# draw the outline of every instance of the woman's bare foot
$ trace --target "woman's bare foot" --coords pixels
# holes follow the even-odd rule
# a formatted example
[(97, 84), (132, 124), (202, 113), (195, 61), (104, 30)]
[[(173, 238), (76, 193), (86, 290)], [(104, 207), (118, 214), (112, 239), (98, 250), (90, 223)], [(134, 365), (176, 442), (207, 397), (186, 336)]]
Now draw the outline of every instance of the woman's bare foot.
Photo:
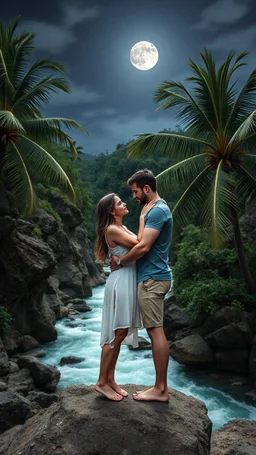
[(116, 392), (124, 397), (127, 397), (128, 395), (128, 393), (123, 389), (113, 380), (109, 380), (108, 383), (111, 388)]
[(169, 396), (168, 391), (162, 392), (154, 387), (151, 388), (144, 391), (139, 391), (133, 394), (133, 399), (139, 401), (153, 401), (168, 402), (169, 400)]
[(97, 383), (95, 387), (95, 390), (99, 393), (103, 395), (108, 399), (112, 401), (120, 401), (124, 398), (123, 397), (122, 395), (117, 393), (107, 384), (101, 386)]

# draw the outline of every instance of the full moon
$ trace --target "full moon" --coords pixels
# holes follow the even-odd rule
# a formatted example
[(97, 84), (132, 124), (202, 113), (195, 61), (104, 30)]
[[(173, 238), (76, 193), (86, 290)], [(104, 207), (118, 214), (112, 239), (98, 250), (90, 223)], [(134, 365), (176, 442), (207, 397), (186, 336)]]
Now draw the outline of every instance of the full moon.
[(141, 70), (146, 71), (153, 68), (156, 64), (158, 62), (159, 56), (157, 48), (151, 43), (146, 41), (143, 41), (136, 43), (132, 48), (130, 52), (130, 60), (133, 65), (138, 69)]

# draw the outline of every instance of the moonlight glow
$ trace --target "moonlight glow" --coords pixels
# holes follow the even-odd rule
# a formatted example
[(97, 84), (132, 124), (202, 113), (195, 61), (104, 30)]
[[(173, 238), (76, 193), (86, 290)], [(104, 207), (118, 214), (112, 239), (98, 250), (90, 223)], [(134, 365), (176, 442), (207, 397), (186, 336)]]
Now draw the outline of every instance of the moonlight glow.
[(145, 71), (150, 69), (154, 67), (158, 61), (159, 56), (157, 48), (151, 43), (146, 41), (142, 41), (137, 43), (132, 47), (132, 48), (130, 52), (130, 60), (131, 62), (137, 69)]

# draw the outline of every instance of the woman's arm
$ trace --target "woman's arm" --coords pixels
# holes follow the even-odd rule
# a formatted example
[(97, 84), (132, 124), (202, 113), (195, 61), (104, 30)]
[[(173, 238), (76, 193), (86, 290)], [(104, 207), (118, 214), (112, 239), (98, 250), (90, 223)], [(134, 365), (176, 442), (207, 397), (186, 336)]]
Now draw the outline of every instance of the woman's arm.
[(144, 229), (144, 221), (145, 215), (142, 215), (141, 213), (139, 220), (139, 229), (137, 237), (138, 242), (140, 242), (141, 241)]
[(107, 229), (107, 240), (109, 244), (113, 242), (117, 245), (121, 245), (126, 247), (131, 248), (137, 244), (138, 244), (138, 241), (135, 235), (133, 234), (128, 233), (128, 231), (112, 224)]

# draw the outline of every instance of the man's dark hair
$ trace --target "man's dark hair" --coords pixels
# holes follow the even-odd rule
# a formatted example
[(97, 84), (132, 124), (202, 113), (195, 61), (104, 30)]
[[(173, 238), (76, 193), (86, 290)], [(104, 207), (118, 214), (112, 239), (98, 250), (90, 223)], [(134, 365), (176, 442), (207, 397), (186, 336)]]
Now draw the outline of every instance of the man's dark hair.
[(153, 173), (153, 172), (148, 169), (142, 169), (144, 170), (140, 170), (135, 173), (128, 179), (127, 184), (130, 186), (135, 183), (141, 190), (144, 186), (147, 185), (150, 187), (153, 192), (156, 192), (156, 179)]

